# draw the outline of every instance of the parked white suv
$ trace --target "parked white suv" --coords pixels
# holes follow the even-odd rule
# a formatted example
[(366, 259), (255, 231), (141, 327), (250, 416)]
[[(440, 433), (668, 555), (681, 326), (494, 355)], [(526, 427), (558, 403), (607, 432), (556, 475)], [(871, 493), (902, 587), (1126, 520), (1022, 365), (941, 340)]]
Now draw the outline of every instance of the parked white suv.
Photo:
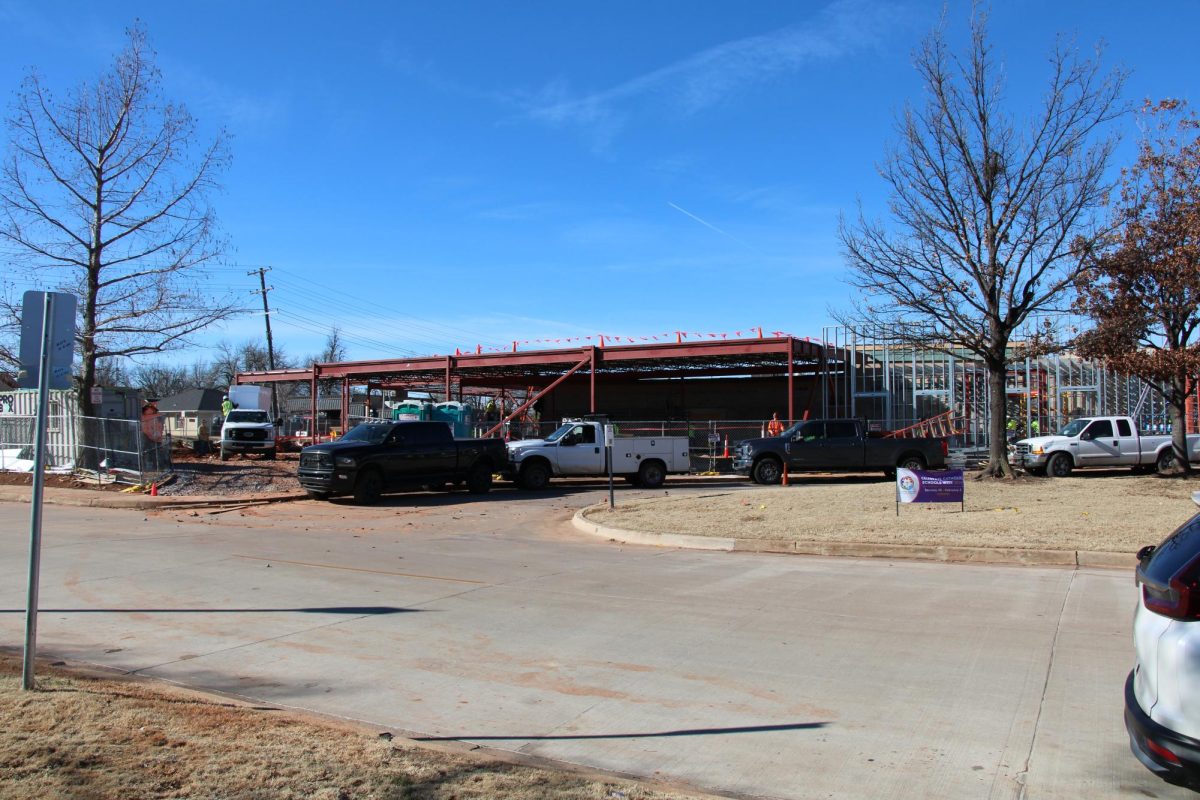
[[(1136, 581), (1141, 593), (1134, 620), (1135, 666), (1125, 684), (1125, 722), (1134, 755), (1149, 769), (1168, 782), (1200, 791), (1200, 512), (1156, 546), (1148, 546), (1139, 551)], [(1192, 495), (1200, 506), (1200, 491)]]

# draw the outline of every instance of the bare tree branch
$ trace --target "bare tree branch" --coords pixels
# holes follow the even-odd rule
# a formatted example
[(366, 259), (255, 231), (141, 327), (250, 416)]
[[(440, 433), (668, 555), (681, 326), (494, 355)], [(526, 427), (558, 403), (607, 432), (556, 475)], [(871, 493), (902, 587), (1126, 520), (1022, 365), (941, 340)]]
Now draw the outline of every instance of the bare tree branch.
[[(1023, 124), (1004, 110), (1004, 88), (987, 34), (986, 16), (977, 9), (972, 16), (970, 43), (961, 57), (950, 54), (942, 27), (934, 30), (914, 55), (914, 64), (927, 89), (924, 105), (906, 108), (896, 123), (897, 138), (878, 169), (890, 191), (890, 225), (868, 220), (860, 207), (855, 221), (840, 220), (839, 234), (849, 267), (848, 283), (860, 290), (865, 302), (852, 312), (837, 315), (841, 321), (853, 325), (866, 319), (894, 327), (905, 344), (935, 349), (965, 350), (978, 356), (989, 370), (991, 475), (1010, 475), (1005, 452), (1005, 378), (1010, 345), (1034, 314), (1066, 309), (1066, 291), (1087, 268), (1083, 248), (1105, 232), (1101, 210), (1110, 187), (1105, 173), (1115, 142), (1101, 130), (1124, 111), (1118, 99), (1125, 77), (1119, 70), (1102, 74), (1098, 59), (1081, 59), (1061, 42), (1050, 55), (1051, 73), (1041, 106)], [(1023, 344), (1042, 346), (1044, 330)]]

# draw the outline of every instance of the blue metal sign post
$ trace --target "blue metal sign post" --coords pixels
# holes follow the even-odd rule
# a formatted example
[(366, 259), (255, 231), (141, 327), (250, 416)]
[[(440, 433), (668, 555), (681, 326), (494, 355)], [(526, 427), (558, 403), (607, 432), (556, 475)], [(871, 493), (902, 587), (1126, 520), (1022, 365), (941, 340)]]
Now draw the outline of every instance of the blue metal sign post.
[[(36, 644), (42, 510), (45, 461), (45, 438), (49, 392), (52, 384), (61, 389), (68, 374), (73, 353), (75, 297), (60, 293), (26, 292), (24, 298), (21, 352), (22, 356), (22, 379), (27, 383), (36, 374), (38, 397), (35, 432), (30, 529), (30, 552), (27, 605), (22, 677), (22, 689), (34, 690), (34, 663), (36, 655)], [(28, 357), (33, 351), (33, 343), (25, 340), (37, 327), (33, 322), (39, 315), (41, 320), (36, 372)]]

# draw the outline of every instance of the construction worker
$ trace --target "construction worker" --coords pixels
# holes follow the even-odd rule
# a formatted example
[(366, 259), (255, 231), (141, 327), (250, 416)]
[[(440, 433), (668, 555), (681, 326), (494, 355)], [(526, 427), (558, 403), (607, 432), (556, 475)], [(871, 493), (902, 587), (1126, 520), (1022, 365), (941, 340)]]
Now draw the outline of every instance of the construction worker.
[(221, 405), (222, 416), (227, 417), (234, 407), (233, 403), (226, 394), (223, 398)]
[(767, 423), (766, 432), (768, 437), (775, 437), (781, 435), (784, 430), (784, 425), (778, 418), (778, 412), (772, 414), (771, 420)]

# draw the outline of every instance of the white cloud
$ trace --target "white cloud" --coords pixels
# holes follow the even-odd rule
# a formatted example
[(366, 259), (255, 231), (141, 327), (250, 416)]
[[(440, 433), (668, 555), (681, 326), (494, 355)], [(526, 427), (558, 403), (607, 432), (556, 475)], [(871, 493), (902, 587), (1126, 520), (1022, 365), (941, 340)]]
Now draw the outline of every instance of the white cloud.
[(810, 64), (844, 58), (876, 44), (903, 10), (898, 4), (863, 0), (836, 0), (809, 22), (764, 34), (725, 42), (605, 90), (584, 95), (573, 95), (566, 83), (559, 79), (522, 99), (528, 118), (556, 127), (575, 127), (586, 131), (597, 145), (606, 145), (625, 126), (641, 101), (654, 100), (656, 107), (667, 106), (682, 114), (694, 114), (716, 105), (745, 87)]

